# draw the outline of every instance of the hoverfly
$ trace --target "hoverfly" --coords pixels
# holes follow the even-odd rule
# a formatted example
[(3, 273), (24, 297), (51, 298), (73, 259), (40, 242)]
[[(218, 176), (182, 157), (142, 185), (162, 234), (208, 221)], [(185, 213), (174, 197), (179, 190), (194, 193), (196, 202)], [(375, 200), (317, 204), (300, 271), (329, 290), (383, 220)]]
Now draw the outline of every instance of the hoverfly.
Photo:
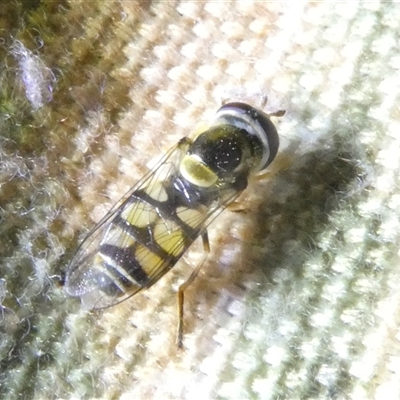
[[(119, 303), (139, 292), (150, 287), (172, 268), (195, 240), (201, 235), (206, 254), (209, 250), (207, 227), (218, 214), (236, 199), (247, 186), (249, 176), (265, 169), (275, 158), (279, 145), (279, 138), (275, 127), (269, 117), (284, 115), (281, 111), (271, 114), (267, 114), (245, 103), (233, 102), (224, 105), (218, 110), (210, 126), (192, 139), (186, 137), (180, 140), (143, 179), (126, 194), (121, 200), (93, 229), (79, 247), (70, 264), (65, 281), (65, 289), (69, 295), (81, 297), (84, 302), (89, 301), (93, 309), (105, 308)], [(200, 263), (193, 271), (189, 278), (178, 290), (178, 346), (182, 347), (183, 306), (184, 292), (200, 270)]]

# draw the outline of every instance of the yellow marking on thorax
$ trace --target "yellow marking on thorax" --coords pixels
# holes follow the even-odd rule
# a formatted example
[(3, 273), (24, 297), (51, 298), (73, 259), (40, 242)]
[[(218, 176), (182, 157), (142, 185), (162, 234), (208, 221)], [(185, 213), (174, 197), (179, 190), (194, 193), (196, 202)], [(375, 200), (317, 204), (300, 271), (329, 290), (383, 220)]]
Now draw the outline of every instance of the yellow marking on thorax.
[(217, 182), (218, 176), (211, 169), (201, 162), (196, 155), (185, 155), (180, 164), (179, 169), (180, 173), (186, 180), (195, 185), (201, 187), (210, 187)]

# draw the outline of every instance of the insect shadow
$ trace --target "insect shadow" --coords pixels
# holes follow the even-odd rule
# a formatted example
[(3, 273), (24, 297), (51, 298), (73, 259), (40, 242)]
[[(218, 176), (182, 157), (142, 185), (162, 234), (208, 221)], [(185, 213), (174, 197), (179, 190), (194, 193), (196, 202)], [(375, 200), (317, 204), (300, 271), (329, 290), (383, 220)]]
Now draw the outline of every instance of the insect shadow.
[[(354, 191), (363, 189), (363, 172), (358, 164), (359, 156), (350, 136), (333, 134), (314, 143), (311, 150), (297, 151), (299, 144), (294, 142), (280, 153), (274, 162), (278, 164), (277, 172), (272, 178), (261, 181), (248, 188), (248, 194), (243, 203), (243, 208), (237, 218), (243, 218), (244, 227), (236, 240), (240, 247), (239, 256), (221, 273), (221, 268), (218, 264), (223, 256), (225, 246), (232, 241), (227, 235), (223, 234), (220, 245), (211, 243), (213, 250), (211, 259), (199, 278), (192, 284), (190, 291), (196, 298), (196, 307), (211, 309), (219, 306), (229, 319), (229, 303), (239, 296), (239, 301), (249, 286), (247, 280), (256, 271), (256, 279), (262, 277), (255, 290), (259, 292), (273, 290), (272, 286), (276, 283), (276, 272), (290, 267), (290, 279), (301, 280), (309, 257), (318, 246), (318, 239), (329, 224), (332, 213), (340, 209), (346, 199), (354, 195)], [(226, 300), (221, 300), (221, 294), (224, 290), (230, 292)], [(289, 166), (279, 171), (280, 162)], [(196, 328), (188, 326), (188, 332)], [(186, 323), (195, 325), (193, 320)], [(205, 300), (206, 305), (198, 305)], [(232, 223), (229, 216), (228, 224)]]

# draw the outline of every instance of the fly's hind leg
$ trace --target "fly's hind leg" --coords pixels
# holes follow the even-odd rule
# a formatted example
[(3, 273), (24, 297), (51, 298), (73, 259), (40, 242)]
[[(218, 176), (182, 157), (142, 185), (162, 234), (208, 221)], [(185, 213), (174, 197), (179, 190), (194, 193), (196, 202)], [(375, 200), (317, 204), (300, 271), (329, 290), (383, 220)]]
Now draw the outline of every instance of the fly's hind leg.
[(184, 303), (184, 292), (190, 285), (194, 280), (198, 274), (208, 255), (210, 248), (208, 236), (207, 231), (201, 234), (203, 245), (205, 253), (200, 262), (192, 272), (189, 277), (184, 283), (180, 285), (177, 295), (178, 305), (178, 323), (177, 342), (178, 348), (183, 348), (183, 333)]

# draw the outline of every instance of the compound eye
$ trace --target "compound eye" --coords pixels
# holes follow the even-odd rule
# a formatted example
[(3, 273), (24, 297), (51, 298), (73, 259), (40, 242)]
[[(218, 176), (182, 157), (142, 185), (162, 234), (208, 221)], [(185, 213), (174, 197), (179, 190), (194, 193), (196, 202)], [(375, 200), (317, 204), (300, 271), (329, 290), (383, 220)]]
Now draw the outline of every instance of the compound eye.
[(196, 154), (210, 169), (220, 176), (233, 171), (239, 166), (242, 160), (242, 151), (241, 147), (242, 143), (238, 140), (237, 136), (231, 134), (231, 130), (236, 131), (238, 128), (227, 126), (218, 126), (210, 129), (207, 135), (200, 135), (193, 144), (191, 150), (192, 154)]

